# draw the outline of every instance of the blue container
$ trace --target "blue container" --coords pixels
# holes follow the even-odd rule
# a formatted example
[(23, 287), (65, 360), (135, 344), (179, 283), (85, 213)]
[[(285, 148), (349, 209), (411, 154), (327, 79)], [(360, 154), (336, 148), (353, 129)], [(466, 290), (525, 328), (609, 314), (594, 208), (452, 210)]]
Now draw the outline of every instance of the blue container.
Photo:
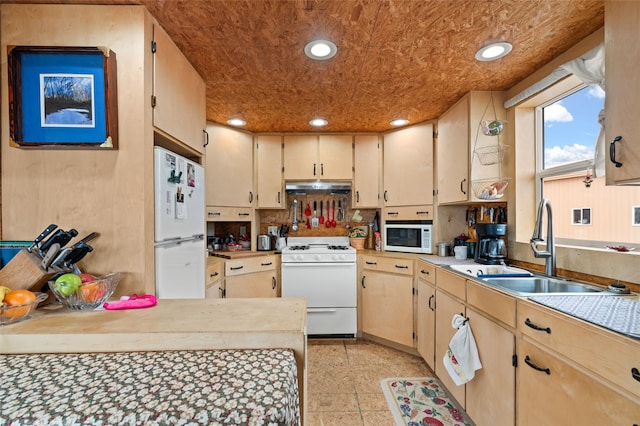
[(30, 241), (0, 241), (0, 269), (10, 262), (13, 257), (21, 250), (29, 247), (34, 242)]

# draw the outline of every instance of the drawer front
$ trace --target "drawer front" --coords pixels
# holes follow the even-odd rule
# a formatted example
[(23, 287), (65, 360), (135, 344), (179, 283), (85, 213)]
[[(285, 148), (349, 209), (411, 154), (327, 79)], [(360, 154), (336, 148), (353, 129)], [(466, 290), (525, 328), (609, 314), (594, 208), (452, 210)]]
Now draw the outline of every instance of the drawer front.
[(206, 221), (216, 221), (220, 222), (227, 221), (239, 221), (243, 222), (248, 221), (252, 221), (254, 217), (253, 209), (249, 208), (220, 207), (206, 206)]
[(413, 275), (414, 266), (413, 265), (414, 261), (407, 259), (393, 258), (373, 256), (363, 256), (363, 269), (368, 270), (375, 270), (380, 272), (384, 272), (405, 275)]
[(466, 300), (466, 279), (463, 277), (453, 273), (445, 270), (439, 267), (436, 271), (436, 283), (437, 287), (462, 300)]
[(258, 272), (267, 271), (276, 269), (276, 260), (274, 255), (270, 255), (266, 256), (260, 256), (243, 259), (229, 260), (225, 262), (225, 275), (226, 277)]
[[(563, 314), (559, 313), (524, 300), (518, 300), (518, 327), (524, 335), (554, 350), (605, 379), (640, 397), (640, 343)], [(638, 372), (638, 379), (634, 378), (634, 372)]]
[(388, 220), (433, 220), (433, 205), (422, 205), (418, 206), (411, 206), (391, 207), (384, 210), (384, 217)]
[(418, 275), (417, 273), (418, 278), (435, 285), (436, 279), (436, 266), (429, 262), (419, 260), (417, 261)]
[(517, 324), (516, 321), (516, 299), (513, 297), (500, 292), (478, 283), (471, 280), (467, 280), (466, 291), (466, 299), (469, 304), (504, 323), (509, 326), (515, 328)]
[(209, 286), (221, 281), (222, 275), (222, 271), (224, 263), (222, 262), (217, 262), (213, 263), (208, 263), (207, 268), (206, 278), (206, 282), (207, 286)]

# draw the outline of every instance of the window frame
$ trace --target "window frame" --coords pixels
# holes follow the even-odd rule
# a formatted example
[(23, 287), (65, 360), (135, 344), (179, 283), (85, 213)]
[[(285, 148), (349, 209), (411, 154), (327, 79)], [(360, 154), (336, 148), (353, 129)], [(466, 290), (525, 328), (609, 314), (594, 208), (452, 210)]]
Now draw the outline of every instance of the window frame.
[[(589, 207), (583, 207), (581, 208), (572, 208), (571, 213), (571, 223), (572, 225), (579, 226), (592, 225), (592, 209)], [(575, 214), (578, 210), (580, 213), (580, 220), (579, 222), (575, 222)], [(585, 214), (584, 216), (585, 211), (588, 211), (589, 221), (588, 223), (584, 223)]]

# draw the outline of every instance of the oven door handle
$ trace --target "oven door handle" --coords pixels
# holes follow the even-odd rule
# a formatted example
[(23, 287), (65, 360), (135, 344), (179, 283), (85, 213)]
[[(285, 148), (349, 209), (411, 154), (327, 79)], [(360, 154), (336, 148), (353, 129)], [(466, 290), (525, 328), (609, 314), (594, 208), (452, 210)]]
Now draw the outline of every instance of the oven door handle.
[(307, 308), (307, 312), (314, 313), (333, 313), (337, 312), (337, 309), (325, 308)]

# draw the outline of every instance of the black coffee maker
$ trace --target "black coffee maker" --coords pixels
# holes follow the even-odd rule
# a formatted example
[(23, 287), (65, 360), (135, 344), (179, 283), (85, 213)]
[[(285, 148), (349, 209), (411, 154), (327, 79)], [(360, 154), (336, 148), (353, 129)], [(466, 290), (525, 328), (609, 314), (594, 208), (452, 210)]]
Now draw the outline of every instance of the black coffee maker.
[(507, 229), (505, 224), (477, 223), (475, 227), (477, 236), (477, 245), (475, 253), (475, 262), (480, 264), (497, 265), (507, 261), (507, 251), (505, 238)]

